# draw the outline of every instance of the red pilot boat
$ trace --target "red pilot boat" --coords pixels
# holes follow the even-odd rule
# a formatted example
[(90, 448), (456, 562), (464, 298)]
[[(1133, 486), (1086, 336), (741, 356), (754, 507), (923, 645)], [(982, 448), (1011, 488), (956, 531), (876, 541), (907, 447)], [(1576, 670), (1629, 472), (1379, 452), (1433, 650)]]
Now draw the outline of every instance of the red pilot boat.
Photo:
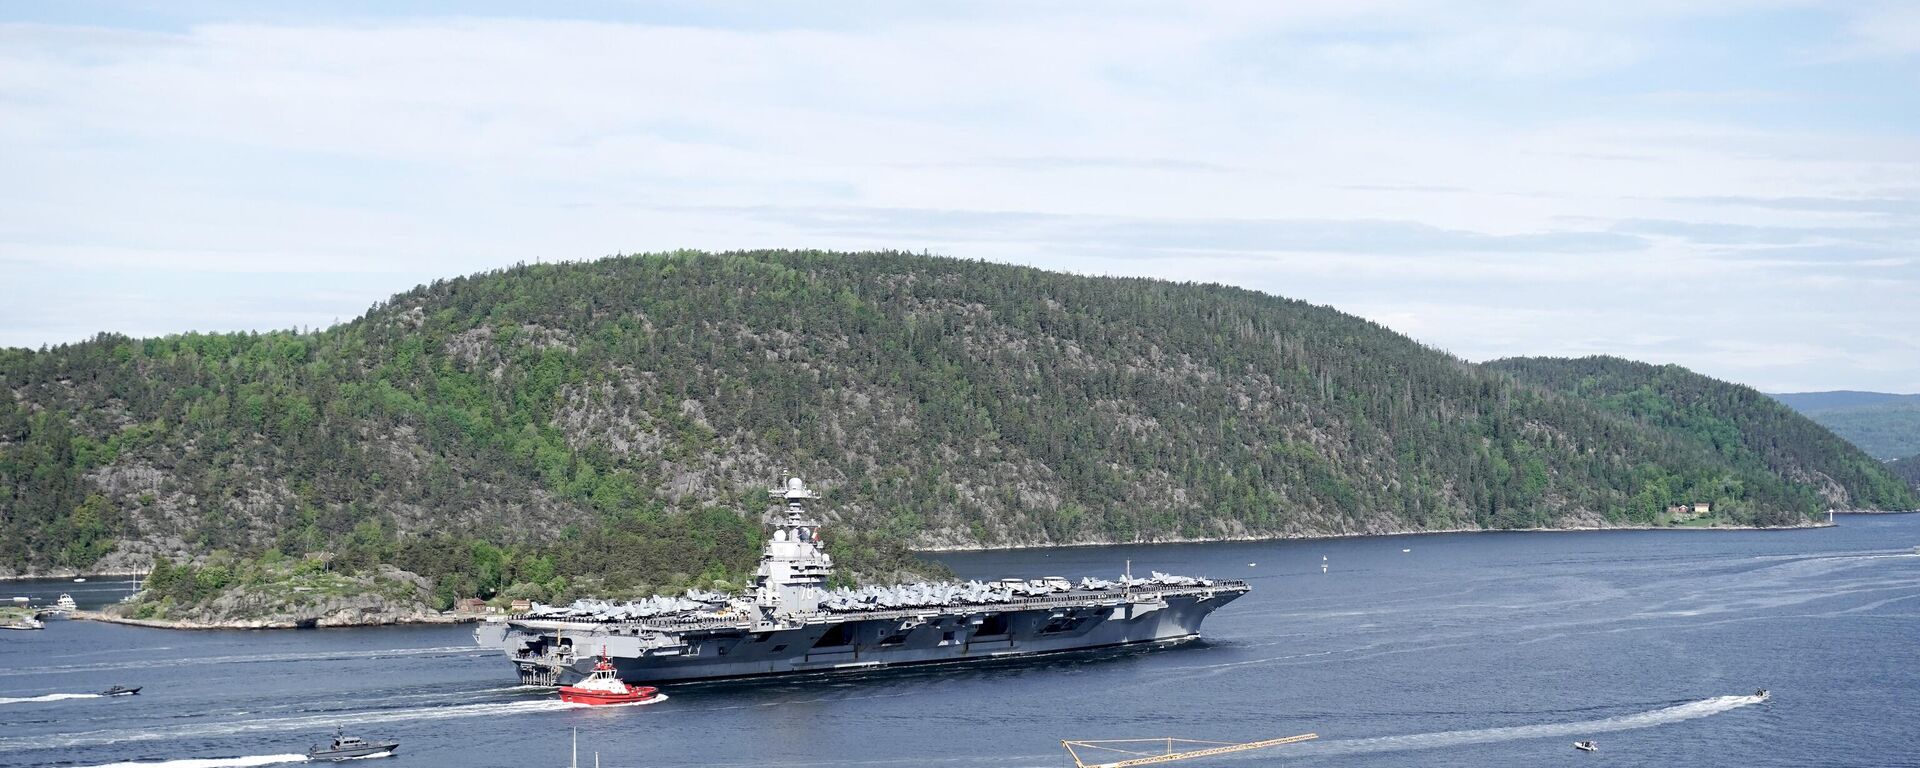
[(577, 684), (559, 687), (560, 699), (564, 702), (593, 705), (608, 705), (649, 703), (666, 698), (657, 688), (646, 686), (629, 686), (619, 678), (604, 649), (592, 673)]

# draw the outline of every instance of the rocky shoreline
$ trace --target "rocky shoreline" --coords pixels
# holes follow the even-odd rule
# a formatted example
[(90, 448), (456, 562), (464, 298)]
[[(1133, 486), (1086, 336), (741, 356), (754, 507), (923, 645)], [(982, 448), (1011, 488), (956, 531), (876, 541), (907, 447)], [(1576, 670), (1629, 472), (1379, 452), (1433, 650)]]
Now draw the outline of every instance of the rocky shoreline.
[[(133, 601), (74, 616), (81, 619), (169, 629), (286, 629), (458, 623), (472, 619), (439, 611), (433, 604), (430, 581), (388, 564), (369, 571), (343, 575), (326, 569), (323, 561), (304, 559), (208, 566), (204, 570), (185, 565), (157, 568), (146, 589)], [(209, 576), (220, 585), (208, 589)]]
[(145, 571), (116, 571), (112, 570), (93, 572), (70, 569), (59, 569), (55, 571), (43, 572), (11, 573), (13, 572), (0, 573), (0, 582), (43, 580), (83, 578), (93, 580), (111, 578), (132, 578), (145, 575)]
[[(131, 606), (112, 606), (103, 611), (79, 611), (71, 615), (75, 619), (143, 627), (185, 630), (284, 629), (457, 624), (484, 621), (485, 615), (436, 611), (424, 604), (426, 584), (419, 577), (385, 566), (381, 575), (411, 581), (401, 595), (347, 594), (315, 599), (311, 597), (293, 601), (265, 599), (246, 590), (235, 590), (178, 618), (143, 618), (127, 615)], [(920, 547), (914, 551), (929, 553), (1107, 546), (1344, 539), (1418, 536), (1461, 533), (1540, 532), (1798, 530), (1832, 527), (1836, 525), (1822, 520), (1787, 526), (1718, 525), (1712, 526), (1626, 526), (1594, 525), (1514, 529), (1457, 528), (1453, 529), (1264, 536), (1166, 537), (1135, 541), (1091, 541), (1015, 545)], [(42, 576), (7, 576), (0, 581), (46, 577)]]
[(477, 615), (434, 613), (385, 614), (340, 614), (293, 618), (285, 617), (272, 617), (257, 619), (229, 619), (214, 621), (188, 620), (142, 619), (95, 611), (76, 611), (69, 615), (71, 619), (153, 628), (180, 630), (248, 630), (334, 628), (409, 625), (447, 625), (477, 622), (484, 618)]
[[(1238, 542), (1303, 541), (1369, 538), (1407, 537), (1467, 533), (1512, 533), (1643, 531), (1789, 531), (1836, 527), (1837, 523), (1818, 520), (1789, 526), (1724, 525), (1700, 526), (1611, 525), (1517, 528), (1461, 528), (1368, 532), (1337, 534), (1296, 534), (1199, 537), (1160, 537), (1129, 541), (1104, 540), (1027, 544), (999, 544), (988, 546), (912, 546), (912, 551), (925, 553), (1006, 551), (1034, 549)], [(1850, 511), (1838, 514), (1904, 514), (1908, 512)]]

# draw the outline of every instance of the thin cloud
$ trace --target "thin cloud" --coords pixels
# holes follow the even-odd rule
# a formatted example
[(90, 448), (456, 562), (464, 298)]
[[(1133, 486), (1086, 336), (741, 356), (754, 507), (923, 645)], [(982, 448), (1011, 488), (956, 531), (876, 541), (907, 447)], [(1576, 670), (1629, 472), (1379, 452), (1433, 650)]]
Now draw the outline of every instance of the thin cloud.
[(1721, 245), (1789, 245), (1820, 242), (1863, 243), (1882, 243), (1920, 239), (1920, 228), (1909, 226), (1782, 226), (1651, 219), (1629, 219), (1614, 223), (1612, 231), (1642, 236), (1659, 236), (1680, 238), (1693, 243)]
[[(1767, 3), (1449, 4), (1309, 1), (1222, 4), (1176, 10), (1150, 5), (860, 5), (858, 11), (636, 6), (491, 18), (383, 8), (359, 11), (231, 7), (215, 20), (190, 7), (153, 12), (149, 29), (96, 12), (92, 26), (0, 23), (0, 283), (12, 289), (0, 313), (0, 343), (36, 346), (113, 330), (140, 332), (327, 324), (420, 281), (526, 261), (677, 248), (906, 248), (1085, 272), (1220, 281), (1356, 311), (1434, 345), (1488, 357), (1572, 350), (1652, 357), (1758, 385), (1827, 377), (1825, 366), (1856, 365), (1856, 387), (1920, 388), (1920, 354), (1865, 367), (1890, 336), (1920, 337), (1912, 312), (1920, 142), (1909, 116), (1920, 104), (1895, 26), (1882, 29), (1874, 58), (1805, 55), (1863, 43), (1851, 30), (1880, 23), (1872, 8), (1777, 8)], [(1793, 350), (1825, 344), (1841, 356), (1811, 363)]]
[(1141, 251), (1160, 249), (1195, 250), (1253, 250), (1273, 252), (1349, 252), (1382, 254), (1523, 252), (1536, 254), (1603, 253), (1639, 250), (1648, 245), (1644, 238), (1615, 232), (1567, 231), (1503, 234), (1450, 230), (1410, 221), (1269, 219), (1166, 219), (995, 211), (849, 207), (792, 208), (774, 206), (747, 208), (705, 208), (700, 210), (736, 213), (822, 233), (877, 238), (914, 234), (952, 240), (1027, 240), (1065, 245), (1122, 246)]
[(1744, 196), (1701, 196), (1668, 198), (1675, 202), (1725, 206), (1745, 207), (1787, 211), (1855, 213), (1909, 216), (1920, 215), (1920, 198), (1862, 198), (1805, 196), (1772, 198)]

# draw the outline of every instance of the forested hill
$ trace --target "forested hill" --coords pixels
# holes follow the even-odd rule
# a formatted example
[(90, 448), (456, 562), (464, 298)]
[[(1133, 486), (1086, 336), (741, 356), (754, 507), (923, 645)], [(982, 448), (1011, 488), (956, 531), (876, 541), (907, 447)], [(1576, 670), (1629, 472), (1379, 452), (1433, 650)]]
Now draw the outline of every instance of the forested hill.
[(1920, 395), (1849, 391), (1777, 394), (1772, 396), (1857, 446), (1870, 455), (1881, 460), (1900, 459), (1920, 453)]
[[(1021, 267), (894, 253), (754, 252), (661, 254), (531, 266), (436, 282), (396, 296), (359, 319), (323, 331), (101, 338), (44, 351), (0, 351), (8, 398), (0, 399), (0, 571), (142, 564), (151, 556), (332, 552), (336, 569), (387, 561), (441, 580), (442, 596), (526, 583), (562, 593), (582, 584), (661, 586), (743, 575), (755, 558), (766, 488), (784, 468), (819, 486), (841, 557), (872, 573), (886, 570), (901, 543), (937, 547), (1659, 522), (1667, 504), (1712, 497), (1726, 522), (1793, 524), (1825, 506), (1836, 486), (1857, 504), (1912, 505), (1844, 452), (1826, 452), (1844, 465), (1777, 474), (1745, 451), (1776, 436), (1729, 434), (1718, 451), (1687, 430), (1527, 385), (1427, 348), (1372, 323), (1326, 308), (1222, 286), (1074, 276)], [(1735, 432), (1800, 422), (1735, 420)]]
[(1657, 366), (1611, 357), (1574, 358), (1514, 358), (1489, 362), (1488, 367), (1640, 421), (1721, 457), (1748, 474), (1767, 473), (1775, 482), (1816, 491), (1831, 505), (1842, 509), (1912, 509), (1918, 506), (1910, 489), (1877, 460), (1776, 399), (1752, 389), (1706, 377), (1677, 366)]

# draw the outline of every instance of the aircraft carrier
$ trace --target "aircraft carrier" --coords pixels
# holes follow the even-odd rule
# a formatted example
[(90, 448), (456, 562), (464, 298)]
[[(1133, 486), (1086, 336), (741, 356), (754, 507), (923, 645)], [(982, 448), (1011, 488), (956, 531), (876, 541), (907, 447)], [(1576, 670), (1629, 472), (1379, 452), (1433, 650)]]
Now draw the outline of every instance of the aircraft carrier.
[(1085, 578), (1076, 583), (1057, 577), (828, 589), (833, 563), (804, 504), (817, 496), (797, 477), (770, 493), (785, 502), (760, 561), (754, 587), (739, 596), (692, 591), (683, 597), (656, 597), (625, 603), (585, 600), (566, 606), (535, 605), (531, 611), (481, 624), (474, 632), (480, 646), (502, 650), (526, 685), (567, 685), (586, 677), (601, 654), (609, 656), (624, 681), (664, 682), (858, 670), (889, 666), (958, 662), (1138, 644), (1176, 644), (1197, 638), (1205, 616), (1250, 590), (1246, 582), (1154, 574), (1144, 579), (1123, 574), (1117, 582)]

